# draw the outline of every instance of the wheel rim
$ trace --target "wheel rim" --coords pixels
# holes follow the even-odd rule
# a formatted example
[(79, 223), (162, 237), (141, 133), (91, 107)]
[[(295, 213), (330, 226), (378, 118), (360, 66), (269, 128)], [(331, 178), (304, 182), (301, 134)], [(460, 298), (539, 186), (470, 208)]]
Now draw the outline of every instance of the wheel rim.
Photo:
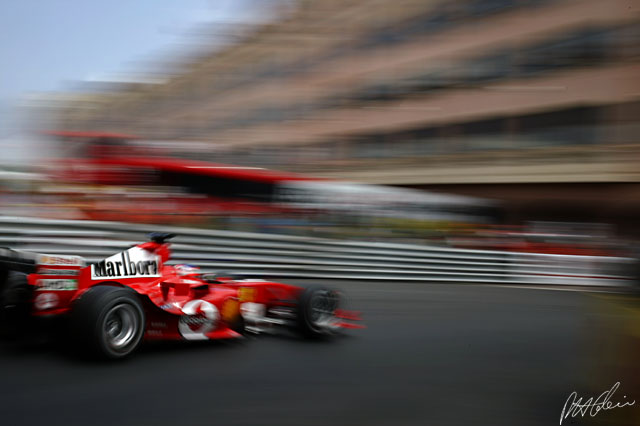
[(139, 327), (139, 316), (134, 307), (130, 304), (122, 303), (111, 308), (107, 313), (103, 325), (103, 334), (106, 340), (108, 346), (117, 351), (125, 350), (131, 343), (135, 341)]
[(329, 291), (322, 291), (313, 295), (310, 301), (310, 316), (309, 318), (312, 325), (316, 328), (329, 328), (335, 321), (335, 310), (338, 304), (337, 296)]

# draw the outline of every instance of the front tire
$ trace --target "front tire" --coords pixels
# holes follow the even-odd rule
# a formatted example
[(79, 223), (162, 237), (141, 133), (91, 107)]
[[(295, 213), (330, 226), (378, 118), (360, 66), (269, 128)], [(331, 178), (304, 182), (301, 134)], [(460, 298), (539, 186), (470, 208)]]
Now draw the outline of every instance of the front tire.
[(89, 352), (102, 358), (119, 359), (129, 356), (137, 349), (141, 342), (145, 331), (145, 314), (141, 303), (136, 293), (127, 288), (108, 286), (97, 286), (89, 290), (78, 299), (73, 308), (73, 324), (80, 344), (84, 345)]
[(328, 336), (336, 333), (336, 329), (335, 324), (337, 320), (335, 316), (335, 311), (339, 308), (340, 302), (340, 295), (337, 291), (322, 287), (309, 287), (303, 291), (298, 301), (298, 324), (302, 333), (308, 337), (317, 337)]

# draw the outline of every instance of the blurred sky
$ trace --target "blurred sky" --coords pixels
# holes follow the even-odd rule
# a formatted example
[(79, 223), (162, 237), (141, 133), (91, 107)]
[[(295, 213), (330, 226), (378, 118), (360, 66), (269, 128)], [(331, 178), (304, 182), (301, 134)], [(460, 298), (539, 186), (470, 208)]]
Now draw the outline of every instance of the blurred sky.
[(25, 94), (47, 91), (67, 90), (75, 86), (70, 81), (93, 79), (104, 79), (115, 74), (144, 70), (145, 64), (151, 69), (150, 62), (169, 58), (192, 48), (194, 29), (205, 28), (205, 23), (220, 23), (218, 32), (215, 25), (209, 27), (218, 34), (225, 32), (235, 23), (252, 22), (268, 19), (268, 8), (283, 0), (122, 0), (97, 1), (77, 0), (20, 0), (0, 2), (0, 26), (3, 36), (0, 50), (0, 141), (15, 134), (17, 117), (14, 107)]

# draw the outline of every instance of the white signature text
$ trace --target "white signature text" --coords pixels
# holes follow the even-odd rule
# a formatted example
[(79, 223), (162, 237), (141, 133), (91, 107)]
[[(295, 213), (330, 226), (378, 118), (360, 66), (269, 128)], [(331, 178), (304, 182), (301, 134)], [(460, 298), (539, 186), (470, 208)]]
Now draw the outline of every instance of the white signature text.
[[(589, 416), (594, 417), (601, 411), (610, 410), (616, 408), (635, 405), (635, 401), (611, 402), (612, 397), (620, 385), (620, 382), (616, 382), (610, 389), (600, 394), (594, 401), (594, 397), (589, 398), (583, 404), (582, 397), (578, 398), (577, 392), (572, 392), (569, 396), (564, 405), (561, 414), (560, 421), (560, 425), (562, 425), (563, 420), (571, 417), (575, 417), (579, 415), (583, 417), (588, 414)], [(626, 399), (626, 395), (622, 398)]]

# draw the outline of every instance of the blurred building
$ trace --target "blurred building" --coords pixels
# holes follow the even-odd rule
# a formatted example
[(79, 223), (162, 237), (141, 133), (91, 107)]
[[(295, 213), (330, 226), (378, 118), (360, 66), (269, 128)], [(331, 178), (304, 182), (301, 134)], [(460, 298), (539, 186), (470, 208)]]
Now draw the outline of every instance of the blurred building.
[(430, 1), (426, 0), (301, 0), (293, 11), (227, 46), (184, 66), (181, 73), (162, 84), (132, 86), (93, 100), (91, 108), (73, 102), (58, 110), (57, 126), (61, 129), (127, 132), (148, 139), (210, 143), (209, 160), (243, 165), (260, 166), (348, 180), (429, 189), (505, 200), (509, 220), (552, 219), (579, 221), (612, 221), (623, 227), (636, 229), (635, 219), (640, 213), (640, 14), (639, 0), (513, 0)]

